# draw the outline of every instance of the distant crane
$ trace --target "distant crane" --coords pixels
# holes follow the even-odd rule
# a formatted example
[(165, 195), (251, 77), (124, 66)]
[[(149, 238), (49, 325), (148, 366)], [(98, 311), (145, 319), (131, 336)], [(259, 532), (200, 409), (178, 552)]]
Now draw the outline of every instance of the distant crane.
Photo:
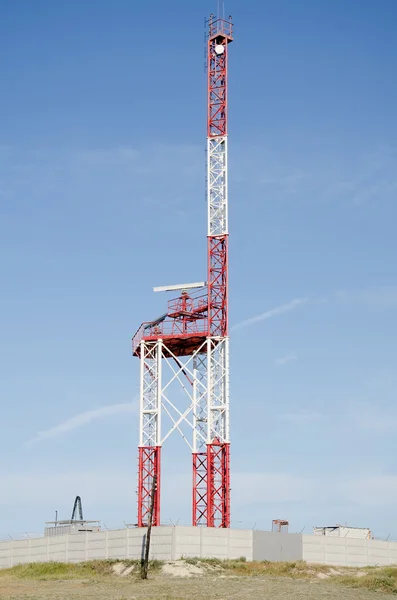
[[(76, 496), (73, 508), (71, 519), (71, 521), (83, 521), (83, 514), (81, 498), (80, 496)], [(76, 517), (77, 511), (78, 513), (78, 520)]]

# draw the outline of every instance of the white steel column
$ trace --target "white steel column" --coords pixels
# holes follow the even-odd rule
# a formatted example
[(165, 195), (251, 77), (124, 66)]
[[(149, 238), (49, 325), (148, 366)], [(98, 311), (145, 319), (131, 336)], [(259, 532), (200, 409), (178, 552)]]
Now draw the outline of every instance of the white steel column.
[(193, 363), (194, 367), (193, 372), (194, 377), (193, 382), (193, 452), (202, 452), (206, 450), (206, 444), (208, 436), (207, 431), (207, 353), (196, 354), (193, 359)]
[(229, 382), (229, 338), (210, 338), (208, 342), (208, 418), (207, 443), (210, 444), (215, 440), (219, 443), (229, 443)]
[(220, 136), (207, 139), (207, 198), (208, 204), (207, 208), (208, 212), (208, 236), (224, 235), (228, 233), (228, 210), (227, 187), (227, 136)]
[(208, 239), (208, 317), (209, 321), (207, 347), (207, 411), (208, 417), (207, 440), (207, 461), (208, 477), (207, 505), (208, 527), (230, 527), (230, 480), (229, 377), (228, 302), (228, 230), (227, 133), (227, 61), (228, 45), (232, 38), (232, 24), (223, 20), (210, 20), (210, 33), (208, 43), (208, 94), (207, 163)]
[(149, 517), (154, 478), (156, 475), (157, 481), (154, 500), (153, 525), (160, 525), (160, 476), (161, 428), (161, 375), (162, 341), (158, 340), (153, 342), (142, 340), (140, 344), (140, 358), (141, 362), (140, 381), (140, 431), (138, 475), (138, 527), (147, 526)]
[(162, 346), (162, 340), (154, 342), (141, 342), (141, 371), (140, 394), (140, 447), (161, 446), (161, 370)]

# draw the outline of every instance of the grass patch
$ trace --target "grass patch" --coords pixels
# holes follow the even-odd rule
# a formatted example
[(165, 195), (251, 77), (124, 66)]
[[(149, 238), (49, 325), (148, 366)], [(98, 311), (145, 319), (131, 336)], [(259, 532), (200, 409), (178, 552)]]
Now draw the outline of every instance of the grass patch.
[(391, 594), (397, 594), (397, 578), (384, 573), (384, 569), (380, 569), (375, 572), (361, 577), (353, 576), (342, 576), (335, 578), (332, 582), (354, 588), (364, 589), (383, 592)]
[[(114, 575), (113, 566), (118, 563), (123, 563), (126, 567), (131, 566), (135, 566), (134, 573), (140, 570), (141, 560), (126, 560), (115, 559), (113, 560), (97, 560), (78, 563), (47, 562), (45, 563), (33, 563), (18, 565), (8, 569), (4, 569), (0, 570), (0, 577), (14, 577), (18, 579), (44, 580), (61, 579), (82, 579), (104, 577)], [(163, 562), (155, 559), (149, 562), (149, 571), (154, 572), (160, 571)]]
[(397, 566), (383, 567), (369, 567), (360, 569), (344, 567), (340, 568), (334, 568), (328, 565), (322, 565), (308, 564), (303, 561), (280, 562), (260, 561), (254, 561), (248, 562), (244, 559), (227, 560), (211, 559), (190, 558), (184, 560), (189, 564), (216, 567), (226, 574), (250, 577), (259, 577), (284, 578), (304, 580), (315, 580), (323, 584), (336, 584), (359, 589), (364, 589), (392, 594), (397, 594)]
[[(206, 571), (209, 575), (214, 573), (247, 577), (268, 579), (274, 582), (281, 578), (295, 580), (317, 581), (320, 586), (340, 586), (343, 594), (343, 586), (357, 589), (375, 591), (386, 594), (397, 595), (397, 566), (381, 567), (369, 567), (361, 569), (308, 564), (303, 561), (279, 562), (260, 561), (250, 562), (242, 558), (231, 560), (222, 560), (215, 558), (201, 559), (196, 557), (183, 559), (185, 563), (203, 567), (203, 581), (206, 581)], [(135, 566), (131, 576), (140, 578), (141, 560), (118, 560), (99, 560), (77, 563), (65, 563), (55, 562), (26, 564), (0, 570), (0, 578), (7, 578), (42, 581), (49, 580), (82, 580), (86, 586), (108, 581), (110, 586), (111, 578), (117, 577), (113, 569), (115, 564), (120, 563), (126, 566)], [(163, 561), (153, 560), (149, 562), (149, 572), (154, 573), (160, 573)]]
[(365, 575), (360, 576), (354, 575), (344, 575), (331, 579), (332, 583), (335, 583), (358, 589), (363, 589), (370, 590), (374, 592), (384, 592), (390, 594), (397, 594), (397, 569), (393, 569), (394, 572), (390, 572), (391, 570), (389, 567), (384, 569), (376, 567)]
[[(155, 571), (159, 572), (161, 569), (164, 563), (164, 561), (154, 559), (149, 561), (149, 571)], [(141, 565), (141, 561), (136, 561), (139, 563), (139, 567)]]
[(298, 578), (312, 578), (318, 572), (329, 571), (329, 566), (309, 566), (304, 561), (282, 562), (258, 561), (252, 561), (248, 562), (244, 556), (243, 558), (225, 560), (215, 559), (189, 559), (191, 564), (196, 564), (207, 565), (218, 568), (235, 575), (248, 576), (268, 576)]
[(222, 560), (218, 558), (201, 558), (203, 559), (198, 559), (198, 560), (201, 564), (206, 565), (213, 567), (224, 567), (226, 561)]
[(183, 559), (186, 564), (195, 565), (197, 565), (200, 561), (200, 559), (196, 557), (187, 557)]

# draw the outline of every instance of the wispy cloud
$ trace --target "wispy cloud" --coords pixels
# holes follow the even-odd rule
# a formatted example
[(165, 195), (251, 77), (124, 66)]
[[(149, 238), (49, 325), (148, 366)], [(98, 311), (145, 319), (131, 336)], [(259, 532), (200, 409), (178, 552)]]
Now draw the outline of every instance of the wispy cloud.
[(231, 329), (233, 330), (275, 317), (293, 310), (299, 306), (307, 303), (308, 299), (306, 296), (302, 298), (296, 298), (291, 301), (287, 303), (274, 308), (255, 316), (241, 322), (235, 325)]
[(310, 411), (298, 411), (300, 412), (288, 413), (282, 413), (278, 415), (278, 419), (297, 425), (302, 425), (306, 424), (311, 423), (320, 419), (321, 419), (322, 415), (316, 412)]
[[(376, 308), (397, 308), (397, 286), (390, 285), (388, 286), (377, 286), (370, 288), (359, 290), (338, 290), (333, 293), (330, 298), (326, 298), (312, 299), (312, 302), (324, 304), (333, 299), (335, 302), (348, 304), (351, 303), (360, 303), (369, 307)], [(309, 299), (307, 296), (293, 299), (289, 302), (259, 314), (234, 325), (230, 329), (235, 330), (262, 321), (272, 318), (291, 311), (298, 307), (307, 303)], [(289, 355), (276, 360), (276, 364), (281, 365), (297, 358), (293, 355)]]
[(292, 361), (293, 361), (297, 360), (298, 356), (294, 354), (290, 354), (276, 359), (275, 361), (275, 365), (278, 366), (282, 366)]
[(359, 290), (339, 290), (335, 292), (335, 298), (338, 303), (359, 303), (370, 307), (379, 308), (397, 308), (397, 286), (393, 285), (386, 285), (384, 286), (377, 286)]
[(308, 173), (298, 168), (290, 172), (278, 173), (268, 173), (261, 176), (258, 183), (275, 188), (287, 194), (292, 194), (296, 193), (298, 189), (302, 187), (308, 178)]
[[(353, 505), (383, 507), (394, 506), (397, 501), (397, 476), (370, 472), (361, 475), (353, 472), (341, 474), (337, 472), (306, 476), (283, 472), (250, 471), (246, 472), (232, 472), (233, 489), (232, 494), (234, 507), (246, 507), (259, 503), (310, 502), (315, 498), (317, 503), (324, 503), (324, 512), (328, 507), (327, 503), (342, 504), (346, 507)], [(134, 495), (136, 481), (128, 469), (115, 469), (59, 471), (23, 472), (0, 475), (0, 482), (3, 492), (0, 498), (0, 506), (24, 506), (26, 502), (26, 489), (30, 490), (29, 499), (30, 506), (43, 506), (43, 497), (49, 508), (57, 502), (69, 510), (68, 500), (71, 489), (79, 490), (79, 495), (87, 499), (87, 504), (95, 507), (100, 516), (108, 503), (126, 512), (121, 517), (127, 516), (130, 512), (130, 502)], [(170, 473), (163, 488), (164, 498), (164, 508), (171, 512), (172, 516), (178, 517), (178, 512), (183, 508), (185, 493), (189, 491), (189, 473), (183, 472), (177, 473)]]
[(355, 402), (350, 408), (350, 421), (355, 424), (357, 428), (366, 431), (371, 431), (374, 433), (383, 433), (395, 430), (397, 423), (397, 416), (393, 410), (387, 409), (382, 410), (375, 403), (363, 402)]
[(92, 165), (102, 165), (111, 166), (117, 164), (123, 165), (124, 164), (128, 165), (132, 161), (136, 161), (140, 156), (140, 151), (134, 148), (128, 147), (115, 147), (117, 148), (101, 149), (93, 149), (82, 152), (77, 156), (79, 160), (84, 163), (88, 163)]
[(58, 424), (50, 429), (39, 432), (34, 438), (27, 442), (28, 446), (46, 439), (55, 438), (96, 421), (122, 413), (132, 413), (136, 411), (136, 404), (132, 402), (130, 403), (123, 403), (104, 406), (97, 409), (83, 412)]
[[(289, 144), (278, 145), (275, 139), (267, 145), (257, 145), (256, 147), (242, 148), (234, 178), (237, 183), (250, 183), (266, 187), (267, 197), (274, 201), (292, 199), (307, 202), (341, 202), (358, 207), (373, 201), (390, 202), (394, 201), (397, 185), (396, 171), (397, 161), (397, 149), (391, 146), (373, 147), (368, 148), (346, 147), (341, 161), (340, 154), (340, 142), (330, 137), (325, 144), (323, 138), (289, 138)], [(325, 152), (319, 152), (320, 144), (322, 149), (326, 148)]]
[[(203, 154), (201, 147), (187, 144), (157, 144), (143, 144), (138, 147), (120, 146), (106, 148), (73, 148), (61, 150), (52, 148), (45, 148), (34, 150), (17, 147), (9, 149), (0, 147), (0, 188), (6, 194), (20, 197), (33, 188), (40, 199), (39, 207), (43, 206), (47, 212), (47, 193), (53, 198), (67, 198), (68, 203), (79, 202), (80, 198), (93, 193), (101, 203), (110, 193), (114, 199), (122, 208), (133, 190), (134, 195), (140, 199), (140, 205), (151, 201), (158, 204), (159, 189), (167, 195), (167, 207), (171, 202), (171, 208), (184, 208), (187, 190), (192, 188), (201, 178)], [(177, 174), (180, 198), (175, 199), (175, 174)]]

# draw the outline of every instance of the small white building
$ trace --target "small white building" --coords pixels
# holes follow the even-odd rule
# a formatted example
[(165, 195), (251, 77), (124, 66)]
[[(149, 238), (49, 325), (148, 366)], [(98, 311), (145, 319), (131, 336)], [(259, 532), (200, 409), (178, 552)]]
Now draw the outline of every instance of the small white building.
[(313, 527), (314, 535), (328, 536), (345, 538), (366, 539), (371, 539), (371, 530), (367, 528), (350, 527), (346, 526), (338, 525), (333, 526), (319, 527)]
[(85, 532), (100, 532), (101, 530), (100, 521), (70, 520), (63, 520), (61, 521), (47, 522), (44, 532), (45, 537), (62, 535), (78, 533)]

